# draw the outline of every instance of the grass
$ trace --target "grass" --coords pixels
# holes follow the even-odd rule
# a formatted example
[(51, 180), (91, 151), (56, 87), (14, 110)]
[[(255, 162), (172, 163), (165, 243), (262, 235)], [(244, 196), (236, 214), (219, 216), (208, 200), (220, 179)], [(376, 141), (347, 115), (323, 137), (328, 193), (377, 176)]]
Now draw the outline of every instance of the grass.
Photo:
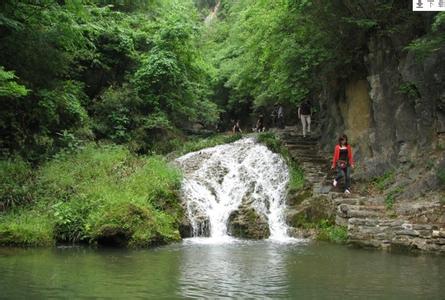
[(388, 186), (394, 182), (395, 178), (395, 173), (392, 169), (392, 171), (388, 171), (383, 174), (382, 176), (374, 178), (373, 180), (373, 184), (381, 191), (385, 190)]
[(33, 173), (30, 164), (19, 158), (12, 158), (14, 159), (2, 160), (0, 162), (0, 211), (4, 209), (9, 209), (26, 204), (32, 201), (32, 193)]
[(385, 205), (387, 209), (392, 209), (394, 205), (396, 196), (402, 192), (403, 190), (403, 188), (399, 186), (399, 187), (396, 188), (388, 193), (385, 198)]
[(289, 193), (294, 192), (300, 190), (304, 185), (304, 175), (303, 171), (300, 167), (291, 157), (287, 148), (279, 138), (274, 134), (269, 132), (257, 134), (257, 141), (263, 144), (269, 148), (273, 152), (280, 154), (285, 160), (289, 168), (290, 177), (289, 184)]
[(337, 243), (345, 243), (347, 240), (347, 228), (344, 226), (339, 226), (332, 223), (327, 220), (322, 220), (322, 221), (318, 223), (316, 227), (318, 230), (317, 239), (320, 240), (332, 242)]
[(316, 221), (310, 221), (306, 218), (302, 217), (300, 221), (299, 227), (306, 229), (315, 229), (317, 234), (316, 236), (316, 240), (327, 241), (341, 244), (347, 242), (347, 227), (341, 226), (336, 225), (334, 221), (326, 219), (320, 219)]
[(37, 211), (21, 209), (22, 210), (15, 210), (6, 214), (0, 215), (0, 244), (7, 246), (50, 246), (54, 244), (53, 231), (53, 225), (48, 215)]
[(197, 138), (192, 138), (185, 142), (180, 145), (173, 153), (178, 156), (188, 153), (198, 151), (205, 148), (212, 147), (223, 144), (231, 143), (236, 141), (242, 138), (241, 134), (216, 134), (205, 138), (195, 137)]
[(180, 239), (178, 228), (179, 221), (183, 214), (178, 195), (181, 178), (179, 171), (168, 164), (165, 158), (158, 156), (138, 157), (130, 153), (125, 147), (108, 145), (97, 145), (91, 144), (76, 153), (63, 154), (41, 166), (35, 173), (35, 190), (33, 194), (33, 203), (18, 210), (4, 212), (0, 219), (0, 244), (5, 245), (15, 244), (25, 246), (47, 245), (59, 242), (77, 242), (113, 244), (132, 247), (147, 246)]

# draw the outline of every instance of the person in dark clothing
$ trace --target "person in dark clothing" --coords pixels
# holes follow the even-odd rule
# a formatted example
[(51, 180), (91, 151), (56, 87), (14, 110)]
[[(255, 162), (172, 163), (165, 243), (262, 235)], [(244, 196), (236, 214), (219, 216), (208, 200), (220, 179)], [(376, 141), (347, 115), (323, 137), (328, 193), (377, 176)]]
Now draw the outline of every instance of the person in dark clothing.
[(242, 130), (239, 123), (241, 121), (237, 120), (232, 129), (232, 131), (234, 134), (241, 133), (242, 133)]
[(303, 133), (303, 137), (306, 137), (306, 133), (311, 133), (311, 118), (312, 110), (310, 102), (306, 100), (299, 106), (298, 111), (298, 116), (301, 121), (302, 125)]
[(351, 168), (354, 168), (354, 163), (351, 146), (349, 145), (347, 136), (343, 133), (338, 140), (338, 144), (335, 147), (331, 168), (333, 169), (337, 168), (337, 175), (333, 182), (333, 186), (336, 187), (340, 179), (344, 177), (345, 179), (345, 194), (350, 194), (350, 176)]
[(277, 117), (278, 127), (282, 129), (286, 128), (285, 127), (284, 120), (284, 110), (281, 104), (280, 106), (279, 104), (277, 112)]
[(265, 130), (264, 119), (264, 115), (262, 114), (260, 114), (257, 121), (255, 129), (256, 132), (264, 132)]
[(275, 102), (274, 107), (271, 114), (272, 126), (272, 127), (276, 127), (278, 124), (278, 103), (276, 103)]

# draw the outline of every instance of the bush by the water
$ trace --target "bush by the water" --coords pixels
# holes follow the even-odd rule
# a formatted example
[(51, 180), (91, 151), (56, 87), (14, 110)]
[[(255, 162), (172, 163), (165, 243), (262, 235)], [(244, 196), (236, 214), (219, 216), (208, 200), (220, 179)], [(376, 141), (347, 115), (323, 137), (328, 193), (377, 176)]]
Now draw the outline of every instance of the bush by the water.
[[(57, 242), (82, 242), (137, 246), (145, 246), (179, 239), (178, 222), (182, 215), (177, 194), (180, 184), (180, 173), (163, 158), (159, 156), (145, 157), (134, 156), (125, 147), (106, 145), (99, 146), (91, 144), (77, 153), (63, 154), (45, 164), (35, 172), (35, 188), (32, 195), (33, 205), (18, 207), (11, 211), (0, 215), (0, 245), (45, 245)], [(23, 167), (22, 163), (15, 163)], [(19, 184), (20, 180), (14, 183)]]
[(347, 228), (343, 226), (339, 226), (335, 224), (328, 220), (322, 220), (314, 227), (316, 228), (318, 232), (317, 237), (318, 240), (328, 241), (338, 243), (345, 243), (347, 240)]
[(0, 160), (0, 211), (15, 207), (16, 206), (25, 204), (31, 202), (32, 198), (31, 191), (31, 185), (33, 177), (30, 164), (18, 157), (13, 159), (5, 160)]

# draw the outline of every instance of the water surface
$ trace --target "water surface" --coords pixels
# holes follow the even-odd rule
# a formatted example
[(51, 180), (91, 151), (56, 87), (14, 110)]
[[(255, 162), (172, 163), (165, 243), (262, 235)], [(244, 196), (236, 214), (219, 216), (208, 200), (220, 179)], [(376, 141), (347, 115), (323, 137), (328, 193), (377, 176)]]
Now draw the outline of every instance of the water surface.
[(205, 238), (147, 250), (132, 250), (73, 248), (39, 249), (0, 249), (0, 297), (5, 299), (88, 298), (164, 299), (205, 298), (222, 298), (226, 297), (258, 299), (279, 298), (306, 299), (445, 299), (445, 258), (436, 256), (419, 256), (390, 254), (382, 252), (361, 250), (319, 242), (276, 243), (269, 241), (254, 242), (226, 241), (222, 243), (207, 243)]

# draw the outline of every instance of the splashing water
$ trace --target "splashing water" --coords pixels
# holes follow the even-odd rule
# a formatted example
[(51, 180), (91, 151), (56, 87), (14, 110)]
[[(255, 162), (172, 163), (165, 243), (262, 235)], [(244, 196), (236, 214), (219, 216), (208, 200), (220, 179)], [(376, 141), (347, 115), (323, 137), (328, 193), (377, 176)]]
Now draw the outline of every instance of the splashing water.
[(186, 204), (187, 213), (193, 229), (193, 236), (204, 236), (206, 227), (211, 238), (223, 240), (230, 240), (227, 231), (227, 225), (230, 214), (239, 208), (241, 204), (250, 206), (259, 214), (266, 218), (270, 229), (270, 239), (277, 240), (288, 240), (287, 227), (284, 218), (286, 190), (289, 179), (289, 170), (281, 156), (272, 152), (263, 145), (256, 143), (254, 138), (245, 138), (234, 143), (222, 145), (187, 154), (176, 159), (185, 174), (181, 188), (182, 196)]

